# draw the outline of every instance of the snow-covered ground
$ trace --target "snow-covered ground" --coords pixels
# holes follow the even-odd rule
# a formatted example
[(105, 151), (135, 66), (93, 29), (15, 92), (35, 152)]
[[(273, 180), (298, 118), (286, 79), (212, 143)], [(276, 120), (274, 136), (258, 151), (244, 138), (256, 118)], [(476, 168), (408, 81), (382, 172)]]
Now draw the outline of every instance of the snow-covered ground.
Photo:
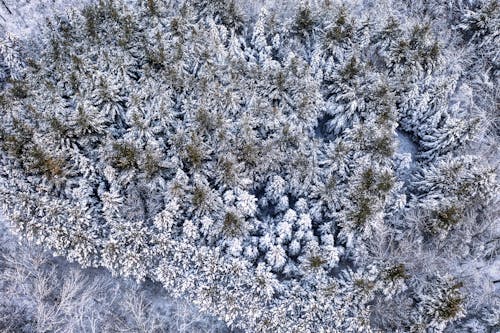
[(402, 131), (397, 131), (398, 149), (398, 153), (405, 154), (410, 154), (412, 160), (415, 160), (415, 155), (417, 152), (417, 148), (416, 144), (412, 141), (409, 135), (409, 134), (401, 132)]

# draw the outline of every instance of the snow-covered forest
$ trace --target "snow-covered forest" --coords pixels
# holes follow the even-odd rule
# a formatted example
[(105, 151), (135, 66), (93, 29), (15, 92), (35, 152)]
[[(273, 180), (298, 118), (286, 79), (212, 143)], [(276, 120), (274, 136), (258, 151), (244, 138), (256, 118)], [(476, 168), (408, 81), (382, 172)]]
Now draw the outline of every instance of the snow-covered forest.
[(103, 269), (82, 269), (76, 264), (70, 264), (61, 258), (55, 258), (38, 246), (23, 240), (19, 242), (7, 229), (4, 220), (0, 226), (0, 333), (37, 332), (158, 332), (205, 332), (219, 333), (228, 331), (223, 322), (217, 320), (213, 317), (199, 312), (197, 308), (187, 301), (172, 299), (160, 285), (151, 283), (139, 285), (132, 281), (126, 281), (115, 278)]
[(0, 0), (0, 206), (6, 221), (1, 235), (0, 279), (0, 329), (9, 332), (159, 332), (176, 331), (313, 332), (494, 332), (500, 330), (500, 243), (498, 175), (500, 2), (493, 0), (360, 0), (260, 1), (186, 0), (16, 1)]

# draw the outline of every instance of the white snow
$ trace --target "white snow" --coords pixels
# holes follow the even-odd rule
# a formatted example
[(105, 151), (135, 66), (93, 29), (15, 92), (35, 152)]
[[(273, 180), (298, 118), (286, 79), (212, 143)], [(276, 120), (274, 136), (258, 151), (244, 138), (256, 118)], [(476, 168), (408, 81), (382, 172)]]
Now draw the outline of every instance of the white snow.
[(410, 154), (413, 162), (415, 159), (415, 153), (416, 155), (418, 149), (417, 148), (416, 144), (413, 142), (408, 134), (401, 131), (396, 131), (397, 135), (398, 145), (398, 153), (403, 154)]
[(7, 33), (13, 34), (22, 39), (26, 38), (37, 33), (44, 24), (46, 17), (51, 17), (60, 16), (66, 13), (66, 11), (76, 8), (80, 8), (87, 4), (96, 0), (81, 0), (77, 1), (73, 0), (0, 0), (0, 35)]

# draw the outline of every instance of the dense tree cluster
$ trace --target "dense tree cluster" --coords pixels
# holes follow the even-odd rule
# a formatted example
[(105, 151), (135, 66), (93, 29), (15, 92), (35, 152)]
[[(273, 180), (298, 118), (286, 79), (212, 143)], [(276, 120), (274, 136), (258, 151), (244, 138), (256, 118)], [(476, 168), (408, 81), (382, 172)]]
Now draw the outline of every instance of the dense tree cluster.
[(492, 283), (466, 274), (470, 263), (496, 260), (499, 243), (495, 207), (498, 196), (496, 157), (487, 158), (499, 139), (497, 111), (499, 6), (497, 2), (423, 1), (408, 5), (394, 1), (392, 10), (373, 5), (315, 1), (300, 3), (286, 16), (264, 6), (257, 17), (249, 16), (233, 1), (103, 1), (49, 22), (41, 40), (33, 41), (29, 51), (7, 38), (0, 46), (0, 60), (5, 89), (0, 94), (0, 202), (6, 214), (23, 235), (84, 266), (103, 266), (120, 275), (159, 281), (175, 295), (186, 295), (202, 307), (233, 325), (251, 331), (294, 332), (367, 332), (375, 330), (408, 332), (480, 329), (498, 325), (498, 301), (492, 292), (477, 297), (478, 283)]

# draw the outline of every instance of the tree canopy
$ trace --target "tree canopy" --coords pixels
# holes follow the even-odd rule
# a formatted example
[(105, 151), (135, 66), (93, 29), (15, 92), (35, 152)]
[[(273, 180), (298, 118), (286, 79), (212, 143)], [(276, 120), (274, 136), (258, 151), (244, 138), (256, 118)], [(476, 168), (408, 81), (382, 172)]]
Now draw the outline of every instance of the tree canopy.
[[(0, 93), (0, 204), (22, 234), (85, 266), (103, 266), (120, 275), (159, 281), (175, 295), (184, 295), (231, 325), (252, 331), (295, 332), (366, 332), (373, 330), (415, 332), (428, 327), (440, 332), (460, 320), (465, 325), (479, 317), (471, 312), (478, 281), (464, 276), (460, 263), (494, 259), (498, 251), (498, 229), (495, 237), (495, 204), (498, 197), (495, 160), (485, 158), (498, 136), (497, 102), (499, 7), (495, 2), (473, 3), (439, 1), (419, 20), (408, 6), (387, 12), (381, 7), (365, 5), (362, 12), (354, 5), (317, 1), (299, 4), (286, 16), (264, 6), (256, 17), (250, 16), (234, 1), (104, 1), (48, 22), (40, 40), (32, 41), (31, 49), (16, 46), (15, 40), (6, 39), (0, 46), (0, 59), (4, 89)], [(488, 298), (480, 303), (481, 311), (494, 313), (498, 303)], [(495, 326), (498, 314), (480, 317), (483, 327)], [(417, 152), (406, 152), (399, 138), (405, 137)]]

